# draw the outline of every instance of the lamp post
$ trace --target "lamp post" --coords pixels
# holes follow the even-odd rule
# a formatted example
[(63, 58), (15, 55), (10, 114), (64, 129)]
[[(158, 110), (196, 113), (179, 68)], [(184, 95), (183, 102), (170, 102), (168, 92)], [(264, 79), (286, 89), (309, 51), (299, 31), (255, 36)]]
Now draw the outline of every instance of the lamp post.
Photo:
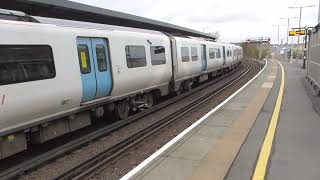
[[(303, 6), (291, 7), (287, 7), (290, 9), (295, 9), (299, 8), (300, 9), (299, 22), (299, 28), (301, 28), (301, 23), (302, 9), (305, 8), (311, 7), (315, 7), (315, 5), (306, 5), (308, 6)], [(299, 41), (300, 41), (300, 37), (298, 36), (298, 46), (300, 42)]]
[(203, 27), (203, 33), (206, 31), (204, 30), (211, 27), (207, 26), (205, 27)]
[(279, 47), (280, 39), (280, 26), (284, 26), (282, 25), (272, 25), (273, 27), (277, 27), (277, 34), (278, 38), (277, 43), (277, 52), (279, 55), (280, 52), (280, 48), (279, 50), (280, 45)]
[(272, 25), (273, 27), (277, 27), (277, 45), (279, 45), (280, 41), (279, 43), (280, 39), (279, 33), (280, 31), (280, 26), (282, 25)]
[(289, 44), (289, 39), (288, 41), (289, 37), (289, 33), (290, 23), (290, 19), (300, 18), (298, 17), (289, 17), (287, 18), (281, 18), (279, 19), (287, 20), (287, 44)]
[(318, 9), (319, 7), (318, 12), (318, 23), (320, 23), (320, 0), (319, 1)]
[[(289, 44), (289, 33), (290, 23), (290, 19), (300, 18), (298, 17), (290, 17), (286, 18), (281, 18), (279, 19), (287, 20), (287, 47)], [(293, 43), (291, 40), (290, 53), (290, 62), (292, 62), (293, 50)]]

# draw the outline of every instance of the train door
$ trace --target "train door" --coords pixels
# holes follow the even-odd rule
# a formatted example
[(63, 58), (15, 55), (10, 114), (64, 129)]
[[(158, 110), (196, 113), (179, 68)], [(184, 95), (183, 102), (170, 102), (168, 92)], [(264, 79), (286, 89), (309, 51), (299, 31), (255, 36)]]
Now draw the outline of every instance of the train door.
[(225, 46), (223, 46), (223, 67), (226, 63), (226, 53)]
[(81, 73), (82, 86), (83, 92), (82, 98), (82, 102), (85, 102), (109, 95), (111, 92), (112, 85), (112, 81), (110, 63), (108, 51), (108, 43), (105, 39), (101, 38), (86, 38), (80, 37), (82, 38), (77, 38), (77, 42), (79, 61)]
[(202, 43), (201, 48), (201, 57), (202, 67), (202, 71), (205, 71), (207, 68), (207, 64), (206, 49), (206, 45), (203, 45)]

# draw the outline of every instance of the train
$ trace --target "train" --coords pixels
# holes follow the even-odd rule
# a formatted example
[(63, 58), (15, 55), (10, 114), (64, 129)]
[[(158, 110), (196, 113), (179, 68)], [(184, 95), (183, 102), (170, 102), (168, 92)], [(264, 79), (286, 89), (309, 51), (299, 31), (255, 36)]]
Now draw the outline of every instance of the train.
[(126, 119), (132, 112), (153, 107), (159, 98), (172, 94), (178, 95), (191, 89), (194, 84), (200, 83), (226, 71), (234, 69), (243, 58), (242, 48), (236, 45), (216, 42), (207, 39), (157, 31), (92, 23), (39, 17), (32, 17), (38, 22), (25, 22), (0, 19), (0, 26), (1, 41), (0, 46), (0, 159), (4, 159), (27, 149), (29, 144), (43, 143), (65, 134), (92, 125), (92, 119), (104, 117), (107, 112), (112, 112), (117, 119)]

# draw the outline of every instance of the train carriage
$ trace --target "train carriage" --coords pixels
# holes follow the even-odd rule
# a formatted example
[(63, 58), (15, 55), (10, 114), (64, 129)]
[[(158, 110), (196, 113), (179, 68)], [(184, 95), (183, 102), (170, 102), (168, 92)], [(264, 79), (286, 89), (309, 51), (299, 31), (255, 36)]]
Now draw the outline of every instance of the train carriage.
[(209, 78), (214, 73), (230, 67), (235, 64), (239, 57), (234, 57), (234, 46), (229, 44), (222, 44), (192, 37), (181, 37), (155, 31), (106, 25), (53, 19), (37, 17), (32, 17), (41, 23), (20, 22), (4, 20), (0, 20), (0, 33), (3, 34), (0, 44), (0, 96), (2, 97), (0, 113), (0, 159), (10, 156), (27, 148), (27, 143), (42, 143), (62, 135), (90, 125), (92, 117), (102, 117), (106, 111), (112, 112), (120, 119), (125, 119), (131, 111), (151, 107), (157, 97), (164, 96), (170, 93), (180, 93), (191, 88), (194, 82), (200, 82)]
[(207, 42), (207, 53), (208, 61), (207, 59), (208, 68), (208, 72), (217, 71), (215, 70), (221, 69), (221, 68), (224, 64), (223, 50), (223, 46), (221, 44), (214, 42)]

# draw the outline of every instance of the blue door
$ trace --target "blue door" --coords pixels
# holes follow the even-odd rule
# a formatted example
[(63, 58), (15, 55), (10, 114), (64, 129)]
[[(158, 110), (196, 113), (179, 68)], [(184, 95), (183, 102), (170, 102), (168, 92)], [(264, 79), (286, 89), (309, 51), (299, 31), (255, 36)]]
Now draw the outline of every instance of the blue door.
[(206, 49), (206, 45), (201, 45), (201, 57), (202, 67), (202, 71), (206, 71), (207, 69), (207, 64)]
[(106, 96), (110, 94), (111, 93), (112, 85), (112, 81), (111, 72), (110, 68), (111, 66), (109, 58), (108, 45), (106, 39), (98, 38), (91, 38), (93, 53), (95, 68), (97, 87), (96, 98), (98, 98)]
[(82, 96), (82, 102), (87, 102), (99, 98), (107, 96), (111, 93), (112, 85), (112, 81), (108, 48), (108, 43), (106, 39), (100, 38), (86, 38), (80, 37), (82, 38), (77, 38), (78, 52), (81, 75), (83, 95)]

